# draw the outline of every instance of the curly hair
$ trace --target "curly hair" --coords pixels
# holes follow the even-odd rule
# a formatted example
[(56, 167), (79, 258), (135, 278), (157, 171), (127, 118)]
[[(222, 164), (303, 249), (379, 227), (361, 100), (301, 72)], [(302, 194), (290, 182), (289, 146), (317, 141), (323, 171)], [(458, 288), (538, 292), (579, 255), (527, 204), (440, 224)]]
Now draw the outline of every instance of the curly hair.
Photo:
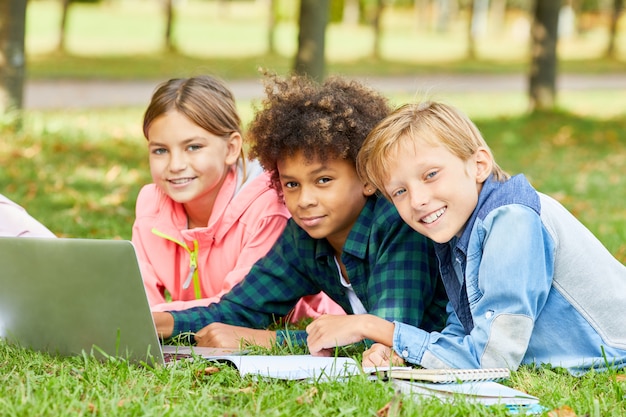
[(258, 108), (248, 130), (248, 139), (251, 143), (250, 155), (258, 159), (263, 168), (271, 173), (271, 186), (281, 193), (277, 162), (301, 152), (307, 161), (317, 160), (322, 162), (331, 159), (346, 159), (356, 164), (356, 158), (361, 145), (372, 128), (391, 112), (388, 101), (383, 95), (357, 81), (344, 79), (340, 77), (331, 77), (322, 83), (318, 83), (305, 76), (291, 76), (283, 78), (273, 74), (267, 74), (264, 81), (266, 97)]

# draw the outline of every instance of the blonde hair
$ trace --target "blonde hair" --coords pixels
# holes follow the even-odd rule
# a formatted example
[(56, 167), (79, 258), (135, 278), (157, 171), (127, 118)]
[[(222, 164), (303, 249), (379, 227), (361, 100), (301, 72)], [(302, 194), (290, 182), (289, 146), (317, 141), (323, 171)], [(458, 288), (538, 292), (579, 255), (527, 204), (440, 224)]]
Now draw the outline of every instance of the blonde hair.
[[(456, 156), (464, 161), (468, 160), (480, 147), (485, 148), (493, 160), (492, 153), (475, 124), (461, 111), (451, 106), (441, 103), (428, 101), (421, 103), (412, 103), (401, 106), (378, 124), (369, 134), (363, 144), (357, 158), (357, 172), (362, 179), (378, 189), (387, 198), (391, 198), (385, 191), (383, 184), (389, 178), (390, 162), (399, 152), (402, 144), (418, 139), (429, 145), (443, 146)], [(495, 180), (504, 181), (511, 177), (497, 165), (494, 159), (492, 173)]]
[[(148, 139), (148, 130), (155, 119), (171, 110), (175, 110), (203, 129), (217, 136), (226, 138), (233, 133), (238, 133), (243, 137), (240, 118), (238, 114), (234, 95), (221, 79), (208, 75), (201, 75), (189, 78), (171, 79), (160, 84), (155, 91), (144, 114), (143, 127), (144, 136)], [(246, 160), (243, 146), (239, 156), (243, 164), (243, 182), (246, 176)]]

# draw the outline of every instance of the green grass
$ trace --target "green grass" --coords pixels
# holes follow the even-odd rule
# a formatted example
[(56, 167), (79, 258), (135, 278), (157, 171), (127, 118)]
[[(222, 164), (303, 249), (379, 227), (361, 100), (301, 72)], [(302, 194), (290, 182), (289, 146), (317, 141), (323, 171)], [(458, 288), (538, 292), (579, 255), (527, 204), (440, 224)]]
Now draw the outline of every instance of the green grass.
[[(453, 405), (430, 399), (411, 399), (398, 397), (389, 383), (383, 380), (371, 381), (359, 376), (344, 381), (312, 382), (257, 380), (249, 376), (241, 378), (233, 368), (218, 363), (218, 372), (208, 372), (207, 367), (215, 364), (199, 361), (181, 361), (170, 367), (144, 368), (113, 359), (102, 363), (88, 356), (60, 358), (0, 344), (0, 408), (4, 416), (74, 416), (78, 415), (105, 416), (155, 415), (180, 416), (198, 415), (209, 416), (376, 416), (378, 411), (391, 404), (389, 416), (507, 416), (507, 411), (501, 406), (488, 407), (472, 404), (460, 398)], [(571, 408), (578, 415), (599, 416), (620, 416), (626, 414), (626, 404), (623, 400), (626, 387), (624, 372), (590, 373), (582, 377), (573, 377), (561, 370), (546, 368), (532, 369), (523, 367), (503, 383), (538, 396), (547, 410)]]

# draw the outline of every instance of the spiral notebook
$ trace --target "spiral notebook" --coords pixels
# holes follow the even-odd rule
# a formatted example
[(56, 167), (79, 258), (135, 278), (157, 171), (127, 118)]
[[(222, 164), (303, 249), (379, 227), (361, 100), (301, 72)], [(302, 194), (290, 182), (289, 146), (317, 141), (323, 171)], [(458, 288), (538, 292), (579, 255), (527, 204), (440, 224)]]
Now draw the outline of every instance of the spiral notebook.
[(510, 370), (505, 368), (466, 369), (421, 369), (407, 368), (405, 369), (394, 369), (387, 371), (387, 377), (391, 378), (418, 381), (425, 381), (435, 383), (476, 382), (481, 381), (496, 381), (506, 379), (510, 377)]
[(543, 413), (546, 409), (540, 405), (538, 398), (523, 392), (496, 382), (510, 377), (510, 370), (505, 368), (469, 369), (409, 369), (390, 369), (386, 373), (397, 391), (407, 394), (415, 398), (437, 398), (443, 401), (456, 401), (463, 397), (466, 401), (487, 405), (504, 404), (510, 413), (530, 415)]

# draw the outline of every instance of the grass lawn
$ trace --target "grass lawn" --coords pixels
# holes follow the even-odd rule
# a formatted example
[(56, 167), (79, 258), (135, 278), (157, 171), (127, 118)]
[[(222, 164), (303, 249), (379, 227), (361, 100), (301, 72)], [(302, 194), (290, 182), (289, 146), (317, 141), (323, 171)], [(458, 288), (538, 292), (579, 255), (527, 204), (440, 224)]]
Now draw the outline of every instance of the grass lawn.
[[(413, 401), (396, 395), (390, 383), (381, 380), (371, 381), (359, 376), (346, 381), (312, 383), (292, 381), (261, 381), (246, 377), (242, 379), (233, 369), (220, 364), (218, 373), (214, 373), (202, 362), (181, 362), (172, 367), (149, 369), (128, 365), (119, 361), (100, 363), (86, 357), (60, 359), (16, 349), (0, 343), (0, 361), (2, 365), (0, 399), (3, 415), (12, 416), (186, 416), (194, 415), (211, 416), (461, 416), (505, 416), (510, 415), (503, 406), (486, 407), (472, 404), (463, 399), (457, 399), (453, 405), (427, 399)], [(505, 383), (539, 396), (548, 410), (559, 410), (557, 415), (620, 416), (626, 412), (623, 399), (625, 385), (623, 373), (589, 374), (580, 378), (575, 378), (558, 371), (547, 369), (529, 370), (524, 368), (517, 372)]]
[[(508, 416), (505, 408), (474, 405), (461, 400), (452, 405), (431, 400), (415, 401), (397, 396), (388, 382), (355, 378), (344, 382), (312, 383), (241, 379), (233, 369), (220, 364), (218, 373), (208, 372), (206, 362), (183, 362), (173, 367), (148, 369), (113, 360), (102, 363), (88, 357), (57, 358), (0, 343), (0, 414), (10, 416), (126, 416), (131, 415), (206, 416)], [(158, 80), (206, 68), (225, 78), (257, 77), (256, 66), (264, 64), (279, 72), (289, 69), (295, 31), (288, 21), (280, 24), (276, 55), (266, 55), (262, 18), (250, 11), (264, 2), (224, 2), (224, 10), (217, 9), (219, 2), (183, 1), (180, 12), (187, 22), (178, 29), (179, 55), (161, 55), (159, 40), (159, 11), (157, 2), (142, 0), (107, 0), (100, 6), (72, 5), (68, 54), (52, 53), (59, 2), (48, 0), (32, 0), (28, 7), (29, 78), (133, 78)], [(142, 108), (29, 111), (24, 116), (24, 128), (19, 133), (0, 122), (0, 189), (60, 236), (130, 240), (135, 198), (141, 186), (150, 181), (145, 140), (141, 135)], [(626, 102), (612, 92), (569, 92), (560, 96), (561, 112), (527, 115), (525, 97), (504, 93), (451, 94), (441, 98), (464, 109), (477, 123), (494, 152), (498, 163), (512, 174), (524, 172), (536, 188), (556, 198), (572, 211), (622, 263), (626, 262), (626, 223), (623, 212), (626, 199)], [(463, 29), (456, 28), (443, 40), (431, 33), (411, 29), (402, 18), (389, 27), (404, 29), (405, 37), (387, 34), (384, 60), (375, 61), (368, 57), (368, 31), (361, 29), (330, 28), (329, 69), (333, 72), (358, 75), (404, 74), (434, 71), (485, 72), (525, 72), (524, 48), (505, 36), (480, 44), (481, 60), (468, 61), (463, 58)], [(622, 372), (593, 373), (576, 378), (556, 368), (520, 368), (506, 384), (539, 397), (551, 416), (626, 416), (626, 375)], [(563, 67), (569, 71), (623, 72), (624, 62), (597, 59), (604, 39), (601, 30), (582, 34), (578, 46), (562, 44)], [(242, 101), (237, 104), (246, 123), (251, 119), (253, 103)], [(240, 26), (234, 32), (222, 25), (234, 21)], [(413, 97), (389, 97), (398, 104)], [(299, 353), (303, 351), (285, 350), (272, 353)], [(359, 355), (359, 346), (348, 352)]]

